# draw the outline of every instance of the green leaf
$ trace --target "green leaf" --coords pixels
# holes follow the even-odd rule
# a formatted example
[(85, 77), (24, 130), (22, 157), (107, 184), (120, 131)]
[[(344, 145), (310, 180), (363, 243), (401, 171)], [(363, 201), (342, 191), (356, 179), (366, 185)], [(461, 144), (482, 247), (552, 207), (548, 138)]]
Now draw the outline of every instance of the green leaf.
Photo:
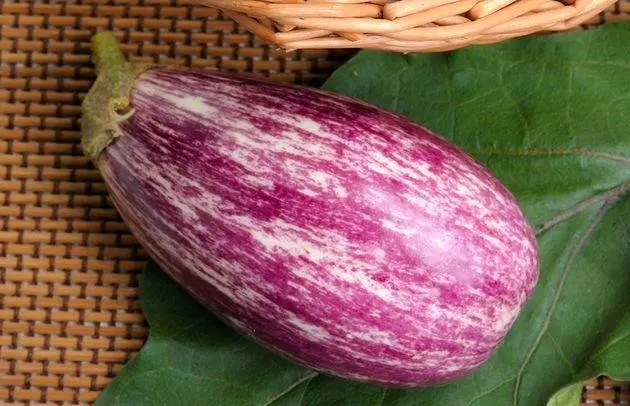
[[(598, 377), (603, 375), (618, 380), (630, 380), (630, 312), (626, 312), (626, 316), (620, 321), (619, 325), (614, 328), (609, 336), (601, 343), (599, 347), (587, 361), (574, 379), (583, 380), (592, 377)], [(574, 406), (579, 404), (582, 389), (582, 385), (578, 382), (570, 385), (562, 389), (552, 396), (547, 406)]]
[[(147, 345), (98, 400), (101, 405), (145, 405), (166, 404), (207, 405), (332, 405), (365, 406), (394, 405), (537, 406), (547, 404), (571, 405), (578, 386), (565, 386), (587, 377), (604, 373), (628, 380), (630, 317), (630, 83), (627, 77), (630, 61), (627, 43), (630, 38), (630, 25), (613, 24), (591, 31), (515, 40), (492, 46), (473, 47), (451, 53), (408, 56), (364, 51), (335, 73), (325, 87), (393, 109), (443, 134), (489, 167), (516, 196), (537, 230), (541, 262), (541, 277), (533, 297), (492, 359), (472, 375), (434, 388), (414, 390), (392, 390), (330, 378), (295, 367), (246, 342), (198, 306), (154, 267), (145, 274), (141, 284), (143, 308), (152, 330)], [(564, 391), (549, 401), (550, 395), (564, 387)]]
[(580, 378), (586, 378), (603, 374), (613, 379), (622, 380), (630, 380), (630, 312), (627, 312), (625, 317), (619, 323), (608, 337), (599, 347), (595, 353), (591, 356), (584, 366), (579, 375)]
[(581, 398), (583, 386), (582, 383), (574, 383), (564, 388), (559, 391), (547, 402), (547, 406), (574, 406), (579, 405)]

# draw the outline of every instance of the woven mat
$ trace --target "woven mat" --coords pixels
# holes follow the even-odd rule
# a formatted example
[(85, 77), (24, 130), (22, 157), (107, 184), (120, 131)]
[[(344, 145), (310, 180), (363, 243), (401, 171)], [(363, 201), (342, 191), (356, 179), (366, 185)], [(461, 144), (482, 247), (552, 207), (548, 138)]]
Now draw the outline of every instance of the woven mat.
[[(249, 71), (279, 80), (318, 85), (349, 56), (349, 51), (304, 51), (286, 56), (262, 43), (213, 10), (170, 0), (65, 0), (0, 1), (0, 404), (90, 404), (143, 343), (148, 331), (139, 308), (136, 278), (147, 257), (109, 203), (99, 174), (82, 155), (78, 145), (79, 104), (94, 77), (88, 46), (89, 37), (99, 29), (112, 29), (123, 33), (123, 49), (133, 60), (150, 60), (171, 64), (215, 67), (225, 71)], [(630, 385), (606, 380), (587, 382), (584, 393), (584, 404), (629, 404)], [(629, 17), (630, 3), (619, 3), (609, 12), (592, 20), (592, 24)]]

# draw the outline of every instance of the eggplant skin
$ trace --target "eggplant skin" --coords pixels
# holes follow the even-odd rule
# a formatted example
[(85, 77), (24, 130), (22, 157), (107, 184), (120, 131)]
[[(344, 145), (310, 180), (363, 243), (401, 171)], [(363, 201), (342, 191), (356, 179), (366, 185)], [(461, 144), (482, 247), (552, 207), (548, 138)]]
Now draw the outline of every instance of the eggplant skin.
[(268, 83), (260, 79), (198, 70), (152, 69), (139, 76), (132, 94), (135, 115), (121, 124), (121, 136), (96, 160), (115, 204), (130, 229), (152, 257), (194, 297), (239, 332), (295, 362), (329, 375), (391, 387), (429, 386), (465, 375), (485, 362), (504, 337), (532, 293), (539, 275), (535, 235), (513, 196), (488, 170), (443, 138), (402, 117), (363, 102), (321, 90)]

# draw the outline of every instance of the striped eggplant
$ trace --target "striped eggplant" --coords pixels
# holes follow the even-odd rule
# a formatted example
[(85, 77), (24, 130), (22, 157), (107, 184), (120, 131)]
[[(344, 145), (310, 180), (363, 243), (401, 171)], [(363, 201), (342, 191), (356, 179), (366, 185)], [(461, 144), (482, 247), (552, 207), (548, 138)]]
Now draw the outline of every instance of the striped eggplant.
[(481, 165), (438, 135), (393, 113), (347, 97), (310, 88), (270, 83), (261, 79), (193, 69), (137, 66), (126, 63), (111, 34), (101, 33), (92, 39), (99, 78), (84, 103), (83, 147), (103, 175), (113, 201), (129, 228), (149, 253), (188, 292), (236, 330), (288, 359), (326, 374), (393, 387), (421, 387), (460, 377), (484, 363), (502, 340), (533, 291), (538, 277), (538, 261), (534, 233), (511, 193)]

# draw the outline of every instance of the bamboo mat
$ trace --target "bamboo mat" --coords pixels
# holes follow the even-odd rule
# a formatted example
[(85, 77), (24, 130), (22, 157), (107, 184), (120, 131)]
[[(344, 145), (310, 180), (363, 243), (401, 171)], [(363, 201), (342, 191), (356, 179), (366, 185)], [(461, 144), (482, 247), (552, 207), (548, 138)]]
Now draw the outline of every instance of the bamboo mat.
[[(226, 71), (249, 71), (279, 80), (318, 85), (351, 54), (347, 51), (302, 51), (287, 56), (267, 46), (210, 8), (196, 7), (182, 1), (166, 0), (71, 0), (0, 1), (0, 404), (90, 404), (143, 343), (148, 329), (139, 310), (136, 277), (147, 258), (108, 201), (99, 175), (80, 152), (78, 125), (81, 100), (94, 78), (87, 41), (96, 30), (113, 29), (121, 34), (123, 49), (133, 60), (150, 60), (171, 64), (213, 67)], [(602, 379), (586, 383), (583, 404), (629, 404), (630, 385)], [(630, 6), (624, 1), (589, 23), (596, 24), (609, 20), (629, 18)]]

